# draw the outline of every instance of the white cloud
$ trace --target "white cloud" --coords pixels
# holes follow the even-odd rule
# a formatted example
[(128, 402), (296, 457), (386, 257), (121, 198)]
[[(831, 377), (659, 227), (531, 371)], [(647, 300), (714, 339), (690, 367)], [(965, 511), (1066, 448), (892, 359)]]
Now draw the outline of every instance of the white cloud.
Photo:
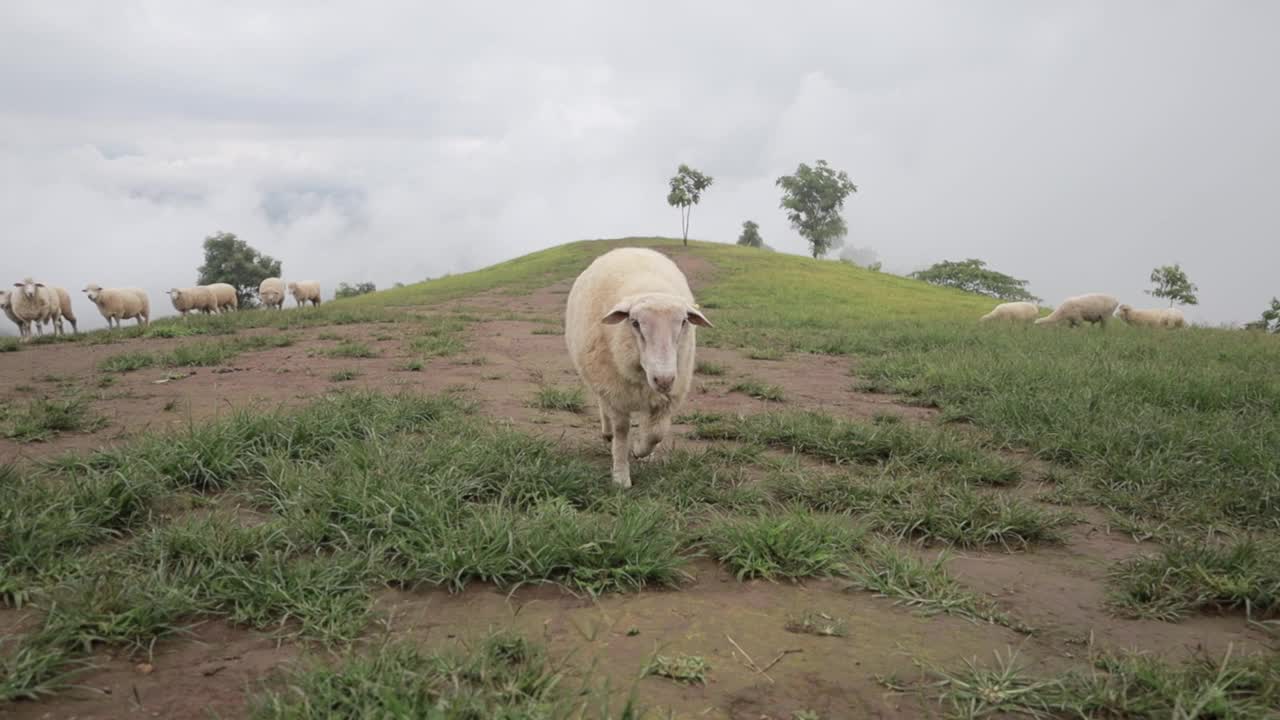
[(77, 289), (87, 282), (146, 285), (166, 308), (161, 289), (193, 281), (202, 237), (226, 229), (282, 260), (288, 276), (388, 284), (469, 269), (545, 246), (586, 237), (678, 231), (678, 219), (664, 201), (666, 179), (681, 161), (716, 175), (716, 184), (693, 214), (693, 235), (732, 243), (745, 219), (756, 220), (770, 245), (797, 253), (805, 250), (778, 210), (774, 178), (821, 157), (848, 171), (861, 190), (847, 205), (851, 245), (875, 249), (890, 269), (911, 269), (945, 258), (982, 257), (996, 268), (1027, 279), (1049, 303), (1073, 293), (1105, 289), (1137, 302), (1151, 266), (1179, 260), (1204, 290), (1193, 319), (1248, 320), (1279, 290), (1270, 271), (1280, 263), (1280, 218), (1271, 208), (1272, 170), (1280, 160), (1280, 99), (1269, 90), (1280, 53), (1270, 36), (1280, 9), (1269, 4), (1087, 3), (1060, 5), (920, 2), (860, 5), (818, 2), (758, 7), (740, 3), (481, 2), (449, 7), (422, 3), (185, 3), (156, 1), (109, 3), (11, 2), (0, 7), (0, 201), (8, 273), (37, 275)]

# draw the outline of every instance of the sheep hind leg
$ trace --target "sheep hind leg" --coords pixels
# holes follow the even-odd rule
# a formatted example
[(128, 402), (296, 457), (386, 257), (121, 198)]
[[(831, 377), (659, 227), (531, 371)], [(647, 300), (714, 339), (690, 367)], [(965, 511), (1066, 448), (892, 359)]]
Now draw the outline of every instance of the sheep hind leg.
[(612, 479), (615, 484), (623, 488), (630, 488), (631, 484), (629, 463), (630, 457), (629, 437), (630, 429), (630, 414), (626, 412), (619, 412), (615, 410), (610, 412), (610, 420), (613, 426), (613, 433), (611, 449), (612, 453)]

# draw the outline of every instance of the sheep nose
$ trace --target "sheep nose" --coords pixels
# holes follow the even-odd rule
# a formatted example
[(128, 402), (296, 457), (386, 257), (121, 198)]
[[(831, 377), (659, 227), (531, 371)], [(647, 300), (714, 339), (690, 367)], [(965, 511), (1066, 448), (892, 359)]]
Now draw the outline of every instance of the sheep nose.
[(674, 375), (655, 375), (653, 379), (654, 385), (657, 390), (663, 393), (666, 393), (670, 391), (674, 383), (675, 378)]

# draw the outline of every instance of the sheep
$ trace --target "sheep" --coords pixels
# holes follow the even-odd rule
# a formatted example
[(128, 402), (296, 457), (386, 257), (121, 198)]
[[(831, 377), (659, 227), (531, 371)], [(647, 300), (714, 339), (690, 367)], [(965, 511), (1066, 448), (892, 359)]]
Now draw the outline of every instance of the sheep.
[[(612, 445), (612, 481), (623, 488), (630, 487), (630, 456), (647, 457), (668, 435), (672, 416), (686, 397), (691, 385), (696, 341), (694, 325), (709, 327), (713, 326), (697, 308), (685, 277), (672, 260), (650, 249), (620, 248), (600, 256), (577, 277), (567, 298), (565, 338), (571, 359), (582, 380), (598, 403), (602, 437)], [(634, 448), (628, 446), (632, 412), (641, 414), (639, 432)]]
[(233, 285), (226, 283), (213, 283), (202, 287), (211, 291), (215, 298), (215, 304), (214, 311), (219, 313), (238, 309), (238, 297), (236, 289)]
[(1051, 314), (1035, 321), (1035, 325), (1052, 325), (1064, 321), (1074, 328), (1083, 322), (1098, 323), (1104, 328), (1119, 304), (1117, 299), (1109, 295), (1097, 293), (1066, 298)]
[(36, 334), (43, 335), (43, 324), (53, 322), (55, 332), (60, 332), (62, 328), (60, 301), (54, 289), (27, 277), (21, 282), (14, 283), (17, 291), (9, 291), (9, 311), (19, 324), (21, 338), (28, 343), (32, 338), (32, 325), (34, 324)]
[(10, 304), (10, 291), (6, 290), (0, 290), (0, 310), (18, 327), (21, 334), (24, 326), (24, 322), (14, 314)]
[[(77, 319), (72, 308), (70, 294), (65, 288), (61, 287), (53, 287), (59, 302), (60, 317), (71, 323), (73, 333), (78, 333)], [(63, 332), (60, 321), (58, 331)]]
[(1115, 314), (1128, 324), (1134, 326), (1172, 328), (1180, 328), (1185, 326), (1185, 319), (1181, 310), (1174, 308), (1136, 309), (1126, 304), (1120, 305)]
[(150, 310), (149, 298), (145, 291), (139, 288), (104, 288), (96, 284), (89, 284), (82, 290), (97, 306), (103, 317), (107, 319), (109, 328), (113, 327), (119, 328), (123, 319), (136, 318), (139, 326), (148, 326)]
[(318, 281), (299, 281), (288, 283), (288, 289), (295, 299), (298, 307), (301, 307), (304, 303), (309, 302), (314, 306), (318, 306), (321, 301), (321, 290)]
[(166, 292), (170, 296), (173, 306), (182, 316), (185, 320), (188, 312), (197, 311), (207, 314), (218, 311), (218, 298), (214, 291), (208, 286), (199, 286), (186, 288), (172, 288)]
[(1018, 323), (1026, 323), (1036, 319), (1039, 314), (1039, 309), (1034, 303), (1026, 302), (1010, 302), (997, 305), (991, 312), (981, 317), (979, 322), (998, 321), (1006, 321)]
[(282, 309), (285, 297), (285, 288), (281, 279), (277, 277), (264, 279), (260, 284), (259, 289), (259, 297), (264, 307), (271, 308)]

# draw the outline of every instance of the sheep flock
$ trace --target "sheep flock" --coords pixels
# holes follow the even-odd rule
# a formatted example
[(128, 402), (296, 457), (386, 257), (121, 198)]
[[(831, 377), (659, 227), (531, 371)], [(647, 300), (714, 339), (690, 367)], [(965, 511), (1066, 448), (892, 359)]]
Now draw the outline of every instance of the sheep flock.
[[(73, 333), (78, 332), (77, 319), (72, 306), (70, 293), (64, 288), (27, 277), (15, 283), (13, 289), (0, 290), (0, 311), (18, 327), (21, 342), (27, 342), (45, 333), (45, 326), (50, 325), (53, 336), (65, 334), (65, 323), (69, 323)], [(108, 288), (91, 282), (81, 290), (107, 321), (108, 328), (119, 328), (124, 320), (135, 320), (139, 326), (148, 326), (151, 315), (150, 298), (145, 290), (136, 287)], [(239, 310), (239, 302), (236, 288), (228, 283), (214, 283), (208, 285), (170, 289), (166, 291), (175, 310), (185, 319), (189, 313), (220, 314)], [(261, 283), (260, 294), (264, 308), (282, 309), (285, 285), (280, 278), (269, 278)], [(307, 303), (318, 306), (321, 301), (321, 285), (315, 281), (299, 281), (288, 283), (299, 307)]]

